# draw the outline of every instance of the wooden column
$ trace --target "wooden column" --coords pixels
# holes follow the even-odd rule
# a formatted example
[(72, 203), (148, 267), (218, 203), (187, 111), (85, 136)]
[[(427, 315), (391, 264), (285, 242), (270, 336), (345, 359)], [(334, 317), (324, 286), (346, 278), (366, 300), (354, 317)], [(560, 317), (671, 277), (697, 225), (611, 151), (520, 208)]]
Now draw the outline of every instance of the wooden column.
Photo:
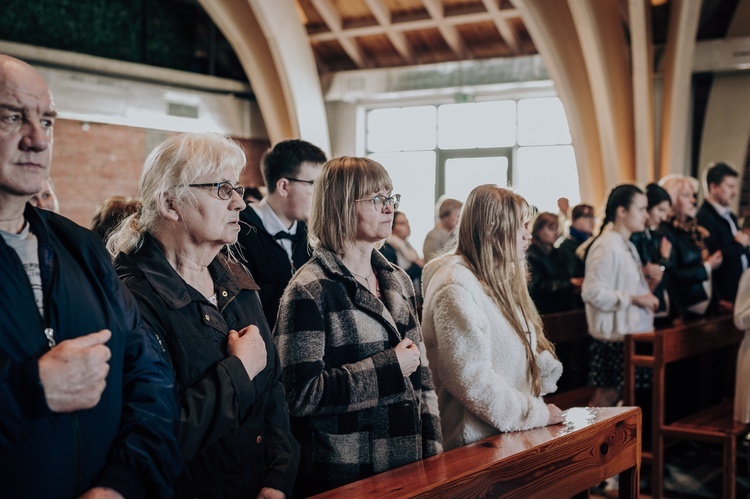
[(660, 137), (660, 153), (659, 176), (674, 173), (684, 174), (687, 169), (689, 138), (689, 125), (691, 98), (692, 67), (698, 23), (701, 9), (701, 0), (672, 0), (671, 5), (669, 31), (663, 65), (664, 80), (662, 110), (662, 127)]
[(607, 186), (623, 182), (633, 182), (635, 178), (633, 150), (633, 96), (631, 82), (630, 64), (626, 39), (616, 0), (568, 0), (585, 62), (597, 120), (597, 129), (601, 146), (602, 162), (604, 166), (604, 179)]
[(634, 165), (636, 182), (642, 185), (656, 179), (655, 160), (655, 140), (653, 66), (653, 46), (651, 32), (651, 9), (649, 0), (628, 0), (628, 7), (630, 26), (631, 58), (633, 97), (634, 143)]
[(272, 143), (291, 138), (301, 138), (314, 143), (326, 151), (330, 151), (330, 143), (322, 93), (312, 51), (303, 27), (300, 22), (292, 0), (275, 0), (271, 2), (259, 0), (198, 0), (233, 47), (248, 77), (264, 119), (269, 138)]

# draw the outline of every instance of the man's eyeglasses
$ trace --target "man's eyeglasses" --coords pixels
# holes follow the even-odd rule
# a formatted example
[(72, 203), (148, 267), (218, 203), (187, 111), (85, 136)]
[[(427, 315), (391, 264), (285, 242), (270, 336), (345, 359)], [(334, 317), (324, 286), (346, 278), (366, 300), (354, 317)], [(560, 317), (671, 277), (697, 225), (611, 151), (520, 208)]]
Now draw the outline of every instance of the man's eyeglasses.
[(216, 188), (218, 197), (223, 200), (230, 200), (233, 191), (238, 193), (242, 199), (244, 195), (245, 188), (241, 186), (234, 186), (228, 181), (221, 181), (223, 182), (192, 184), (188, 184), (189, 187), (209, 187)]
[(307, 184), (312, 185), (314, 185), (315, 180), (305, 180), (296, 178), (288, 177), (284, 177), (291, 182), (295, 182)]
[(372, 198), (368, 198), (355, 200), (355, 202), (372, 201), (377, 211), (384, 211), (386, 205), (390, 205), (394, 210), (398, 209), (400, 203), (401, 195), (399, 194), (395, 194), (389, 197), (380, 195), (377, 195)]

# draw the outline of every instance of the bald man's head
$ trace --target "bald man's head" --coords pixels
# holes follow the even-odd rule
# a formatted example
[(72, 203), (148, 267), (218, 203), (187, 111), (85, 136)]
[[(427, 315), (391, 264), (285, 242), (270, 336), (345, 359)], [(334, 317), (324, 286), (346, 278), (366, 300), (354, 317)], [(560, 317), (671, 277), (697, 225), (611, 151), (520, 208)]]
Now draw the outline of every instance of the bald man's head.
[(0, 55), (0, 203), (3, 199), (18, 198), (24, 202), (44, 187), (49, 176), (53, 138), (53, 127), (56, 114), (55, 106), (49, 88), (40, 73), (25, 62), (6, 55)]

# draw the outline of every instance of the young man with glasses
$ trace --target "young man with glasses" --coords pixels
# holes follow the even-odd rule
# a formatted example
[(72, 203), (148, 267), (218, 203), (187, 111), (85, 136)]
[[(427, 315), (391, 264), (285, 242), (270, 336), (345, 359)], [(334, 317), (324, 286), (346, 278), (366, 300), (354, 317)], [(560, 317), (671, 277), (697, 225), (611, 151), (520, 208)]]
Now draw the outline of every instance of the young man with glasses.
[(307, 241), (307, 222), (310, 212), (313, 184), (326, 160), (325, 153), (315, 145), (302, 140), (287, 140), (277, 144), (262, 157), (262, 174), (269, 194), (259, 202), (250, 204), (241, 212), (240, 219), (244, 223), (237, 242), (241, 245), (242, 260), (249, 269), (260, 288), (259, 292), (265, 315), (272, 329), (275, 323), (280, 299), (293, 273), (310, 258)]

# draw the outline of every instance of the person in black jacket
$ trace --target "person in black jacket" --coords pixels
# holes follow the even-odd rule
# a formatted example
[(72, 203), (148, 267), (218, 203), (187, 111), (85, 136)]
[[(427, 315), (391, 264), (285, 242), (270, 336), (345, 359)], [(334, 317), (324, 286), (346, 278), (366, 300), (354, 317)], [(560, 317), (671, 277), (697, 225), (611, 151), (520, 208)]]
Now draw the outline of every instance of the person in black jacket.
[(50, 172), (55, 106), (45, 81), (30, 65), (0, 54), (0, 324), (0, 494), (4, 497), (74, 498), (171, 497), (173, 482), (182, 464), (175, 434), (178, 409), (173, 390), (173, 379), (155, 336), (144, 329), (133, 297), (119, 281), (100, 239), (93, 233), (52, 212), (32, 207), (27, 201), (44, 187)]
[(556, 254), (558, 259), (565, 267), (568, 274), (572, 277), (580, 278), (584, 276), (585, 268), (584, 262), (576, 253), (579, 246), (589, 239), (592, 235), (594, 230), (595, 220), (594, 211), (593, 207), (587, 204), (578, 204), (571, 210), (571, 224), (567, 236), (559, 240), (556, 244)]
[(704, 244), (709, 252), (721, 251), (724, 261), (713, 277), (714, 301), (721, 311), (732, 311), (741, 275), (750, 261), (750, 237), (739, 229), (738, 219), (731, 211), (731, 204), (738, 194), (738, 172), (728, 165), (720, 162), (714, 164), (707, 169), (705, 186), (707, 195), (696, 216), (697, 222), (709, 232)]
[(680, 314), (687, 318), (704, 316), (707, 312), (711, 297), (710, 277), (722, 265), (723, 259), (721, 251), (709, 252), (705, 245), (705, 240), (708, 235), (707, 231), (696, 223), (695, 216), (697, 209), (696, 203), (697, 179), (680, 175), (671, 175), (661, 180), (660, 184), (670, 195), (672, 202), (672, 212), (665, 222), (661, 223), (660, 230), (669, 240), (672, 246), (672, 256), (666, 268), (671, 290), (670, 294), (674, 299)]
[(538, 215), (532, 227), (532, 241), (527, 252), (527, 256), (531, 278), (529, 285), (530, 294), (540, 314), (559, 312), (583, 308), (583, 303), (580, 297), (580, 291), (582, 282), (582, 278), (571, 278), (566, 268), (555, 256), (556, 249), (552, 246), (558, 235), (558, 215), (548, 212), (543, 212)]
[(227, 137), (208, 134), (184, 134), (170, 138), (155, 149), (146, 160), (138, 191), (143, 204), (139, 212), (125, 219), (107, 242), (118, 273), (135, 297), (147, 325), (163, 339), (174, 370), (181, 409), (179, 440), (187, 466), (176, 483), (176, 498), (279, 498), (291, 495), (298, 464), (298, 446), (291, 433), (278, 356), (258, 296), (258, 286), (244, 267), (220, 251), (237, 240), (240, 210), (245, 208), (238, 177), (247, 160), (240, 146)]
[(252, 203), (239, 215), (243, 226), (237, 241), (241, 249), (238, 256), (250, 271), (260, 287), (259, 294), (269, 326), (274, 327), (281, 297), (294, 272), (310, 259), (306, 223), (310, 213), (313, 184), (326, 160), (325, 153), (315, 145), (301, 140), (287, 140), (277, 144), (262, 157), (262, 172), (268, 195), (257, 203)]
[(630, 239), (638, 252), (643, 268), (643, 273), (651, 291), (659, 300), (659, 306), (655, 313), (655, 326), (661, 326), (668, 325), (674, 315), (674, 309), (671, 305), (668, 290), (668, 277), (666, 270), (669, 265), (672, 251), (672, 245), (670, 241), (661, 231), (660, 226), (671, 213), (671, 198), (668, 192), (654, 182), (646, 186), (648, 220), (644, 231), (633, 233)]

